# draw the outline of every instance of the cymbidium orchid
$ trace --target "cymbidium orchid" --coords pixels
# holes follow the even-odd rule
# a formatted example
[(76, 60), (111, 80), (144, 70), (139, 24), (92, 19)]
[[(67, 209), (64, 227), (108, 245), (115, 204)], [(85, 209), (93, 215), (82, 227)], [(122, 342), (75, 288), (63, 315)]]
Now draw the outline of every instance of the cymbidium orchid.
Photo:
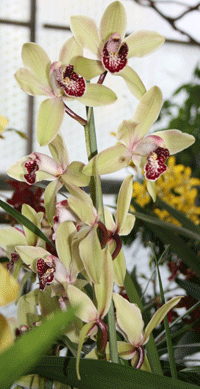
[(97, 158), (97, 165), (99, 174), (106, 174), (117, 171), (125, 167), (130, 163), (131, 159), (135, 165), (145, 170), (145, 177), (147, 180), (147, 188), (154, 201), (156, 197), (155, 181), (166, 171), (167, 167), (164, 163), (169, 156), (181, 151), (193, 144), (195, 139), (192, 135), (175, 130), (158, 131), (148, 136), (145, 136), (159, 115), (162, 104), (162, 93), (158, 87), (154, 86), (147, 91), (139, 103), (132, 119), (123, 121), (117, 131), (117, 138), (119, 142), (116, 145), (104, 150), (91, 160), (82, 171), (90, 175), (94, 174), (95, 161)]
[(9, 167), (7, 174), (20, 181), (23, 181), (31, 185), (42, 180), (52, 181), (46, 188), (44, 195), (44, 201), (48, 220), (51, 225), (55, 209), (55, 202), (56, 194), (60, 190), (64, 184), (68, 189), (68, 185), (87, 186), (89, 183), (89, 177), (82, 173), (82, 170), (85, 165), (83, 163), (76, 161), (69, 163), (68, 153), (66, 147), (60, 134), (57, 134), (54, 140), (49, 144), (49, 149), (53, 157), (51, 157), (41, 153), (34, 152), (29, 155), (24, 157)]
[[(126, 341), (127, 342), (119, 341), (117, 342), (118, 346), (118, 352), (120, 357), (124, 359), (130, 359), (133, 366), (140, 368), (144, 361), (144, 351), (143, 346), (148, 342), (149, 336), (155, 327), (159, 325), (166, 315), (174, 306), (178, 304), (182, 296), (178, 296), (171, 299), (160, 308), (156, 312), (151, 319), (146, 327), (144, 333), (143, 330), (144, 324), (141, 312), (137, 305), (130, 302), (119, 294), (113, 293), (113, 299), (116, 310), (116, 314), (117, 330), (122, 334)], [(109, 350), (107, 346), (108, 360), (109, 358)]]
[(146, 90), (140, 78), (134, 70), (127, 65), (128, 58), (135, 57), (142, 57), (149, 54), (159, 48), (164, 42), (165, 38), (156, 32), (144, 30), (133, 33), (124, 39), (126, 28), (126, 15), (124, 7), (119, 1), (115, 1), (107, 7), (101, 19), (99, 33), (94, 20), (85, 16), (72, 16), (70, 26), (75, 38), (79, 45), (89, 49), (93, 54), (97, 56), (97, 60), (93, 60), (80, 56), (75, 59), (75, 70), (89, 80), (96, 76), (108, 71), (112, 74), (123, 77), (130, 91), (140, 100)]
[(77, 280), (77, 274), (82, 270), (83, 266), (78, 253), (72, 242), (73, 236), (76, 232), (76, 228), (72, 222), (66, 222), (59, 225), (56, 231), (56, 248), (58, 257), (52, 255), (46, 250), (40, 247), (24, 246), (17, 245), (16, 250), (23, 262), (34, 272), (38, 274), (40, 286), (40, 290), (44, 290), (47, 285), (51, 285), (54, 292), (60, 295), (66, 291), (67, 285), (71, 283), (81, 287), (85, 285), (87, 281)]
[(111, 303), (113, 286), (113, 262), (109, 252), (106, 248), (101, 251), (102, 270), (100, 276), (99, 283), (94, 284), (95, 301), (96, 301), (95, 305), (90, 298), (82, 291), (78, 289), (72, 285), (69, 285), (67, 289), (67, 294), (71, 306), (80, 306), (80, 310), (78, 311), (77, 315), (83, 322), (87, 323), (82, 328), (80, 334), (79, 345), (77, 355), (77, 362), (76, 366), (78, 379), (80, 379), (79, 368), (79, 363), (80, 355), (83, 343), (86, 337), (96, 335), (98, 328), (99, 330), (99, 337), (97, 341), (98, 345), (98, 351), (103, 354), (105, 350), (108, 338), (107, 328), (103, 320), (107, 313), (109, 309)]
[(75, 71), (72, 63), (74, 57), (82, 54), (82, 49), (72, 37), (66, 41), (60, 51), (59, 57), (59, 61), (51, 63), (50, 59), (44, 50), (40, 46), (35, 43), (25, 43), (22, 48), (22, 60), (25, 67), (18, 69), (15, 75), (17, 82), (24, 92), (34, 96), (43, 95), (48, 98), (41, 103), (37, 118), (37, 138), (40, 145), (45, 145), (51, 142), (55, 137), (59, 130), (63, 120), (65, 109), (65, 102), (75, 99), (88, 106), (99, 106), (113, 103), (116, 99), (116, 95), (108, 88), (98, 84), (87, 84), (83, 77), (79, 76)]

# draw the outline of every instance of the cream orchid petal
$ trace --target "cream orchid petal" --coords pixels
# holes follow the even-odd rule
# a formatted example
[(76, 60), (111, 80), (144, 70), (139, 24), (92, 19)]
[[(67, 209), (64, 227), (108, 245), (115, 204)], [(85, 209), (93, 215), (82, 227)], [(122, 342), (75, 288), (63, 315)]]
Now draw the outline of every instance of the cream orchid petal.
[(116, 227), (116, 223), (114, 222), (113, 217), (109, 210), (105, 207), (104, 208), (104, 213), (105, 221), (105, 225), (107, 229), (107, 230), (111, 231), (115, 231)]
[(147, 55), (158, 49), (164, 42), (165, 38), (158, 33), (154, 31), (142, 30), (130, 34), (127, 38), (125, 38), (123, 42), (125, 42), (128, 46), (129, 51), (128, 52), (128, 58), (135, 57), (142, 57)]
[(83, 47), (79, 45), (76, 41), (74, 37), (72, 37), (68, 39), (62, 47), (59, 54), (59, 61), (65, 66), (70, 64), (74, 57), (81, 56), (83, 52)]
[(126, 262), (124, 254), (122, 248), (119, 253), (116, 257), (113, 262), (114, 272), (114, 281), (118, 286), (122, 287), (124, 286), (124, 282), (126, 273)]
[(54, 93), (50, 85), (41, 80), (27, 67), (23, 67), (23, 68), (18, 69), (15, 74), (15, 78), (20, 88), (25, 92), (30, 95), (36, 96), (43, 95), (51, 97), (55, 96), (54, 95)]
[(150, 334), (153, 330), (153, 329), (159, 325), (169, 311), (176, 305), (177, 305), (183, 296), (178, 296), (171, 299), (156, 311), (156, 312), (153, 316), (145, 329), (145, 332), (143, 340), (143, 344), (145, 344), (148, 340)]
[(74, 185), (84, 187), (89, 185), (90, 178), (82, 172), (83, 169), (85, 165), (81, 162), (75, 161), (73, 161), (68, 167), (66, 172), (63, 174), (61, 178), (66, 187), (67, 187), (68, 183), (69, 182)]
[(155, 181), (151, 181), (147, 180), (147, 188), (148, 192), (151, 197), (154, 203), (156, 200), (156, 185)]
[(55, 180), (48, 184), (48, 185), (45, 190), (44, 195), (44, 202), (46, 213), (47, 219), (51, 227), (52, 225), (53, 227), (53, 218), (55, 214), (56, 204), (56, 198), (58, 191), (62, 188), (63, 184), (57, 179), (55, 179)]
[(110, 307), (112, 297), (114, 276), (113, 263), (111, 255), (108, 249), (103, 249), (102, 252), (102, 271), (100, 275), (100, 282), (95, 284), (94, 287), (98, 310), (99, 317), (104, 318), (108, 311)]
[[(5, 267), (1, 264), (0, 265), (0, 306), (3, 306), (8, 304), (17, 298), (18, 293), (19, 291), (19, 284), (14, 277), (12, 277)], [(2, 343), (2, 339), (0, 335), (1, 342), (0, 340), (0, 348), (1, 350)], [(1, 328), (0, 333), (2, 330)]]
[(19, 255), (23, 262), (27, 265), (35, 272), (37, 271), (36, 268), (36, 263), (38, 259), (42, 258), (46, 258), (50, 253), (44, 249), (40, 247), (26, 246), (22, 246), (18, 245), (20, 246), (16, 246), (16, 251)]
[(11, 177), (17, 179), (15, 180), (26, 182), (24, 176), (27, 172), (27, 171), (24, 166), (26, 162), (29, 158), (29, 156), (25, 156), (10, 166), (7, 170), (7, 174)]
[(94, 206), (89, 202), (86, 203), (80, 199), (75, 196), (69, 196), (68, 200), (68, 204), (70, 208), (78, 217), (82, 222), (86, 224), (91, 226), (96, 222), (97, 216), (97, 212)]
[(143, 337), (143, 333), (142, 335), (144, 323), (142, 317), (141, 312), (137, 305), (131, 303), (121, 296), (119, 294), (113, 293), (113, 298), (116, 309), (116, 313), (117, 323), (119, 327), (119, 328), (126, 337), (129, 343), (130, 343), (134, 346), (138, 346), (141, 342)]
[(100, 34), (101, 40), (105, 43), (113, 33), (117, 32), (121, 35), (121, 39), (123, 39), (125, 34), (126, 28), (126, 13), (124, 7), (121, 2), (117, 1), (114, 1), (107, 7), (101, 19), (100, 26)]
[(23, 232), (13, 227), (7, 227), (0, 229), (0, 247), (5, 250), (8, 254), (15, 251), (15, 246), (20, 245), (24, 246), (27, 245), (27, 241), (26, 237)]
[(99, 37), (97, 28), (96, 24), (93, 19), (90, 18), (82, 15), (77, 15), (79, 16), (72, 16), (70, 20), (70, 24), (71, 30), (77, 43), (82, 46), (89, 49), (89, 50), (97, 56), (99, 55), (100, 38)]
[(121, 236), (125, 236), (129, 234), (132, 230), (134, 226), (136, 218), (135, 217), (135, 216), (129, 213), (127, 213), (123, 226), (123, 227), (120, 228), (119, 235)]
[(90, 83), (92, 84), (87, 84), (86, 93), (82, 96), (77, 98), (78, 101), (87, 106), (97, 107), (100, 106), (108, 105), (114, 103), (117, 99), (117, 97), (115, 93), (109, 88), (103, 85), (98, 84), (94, 84)]
[(63, 139), (60, 133), (59, 132), (56, 136), (48, 146), (52, 156), (55, 161), (64, 169), (69, 165), (69, 157), (67, 149)]
[(130, 344), (122, 341), (118, 341), (117, 344), (118, 354), (120, 358), (127, 360), (132, 359), (135, 353), (136, 352), (134, 347)]
[[(127, 151), (126, 147), (122, 144), (118, 144), (116, 145), (111, 147), (99, 153), (97, 157), (97, 166), (99, 175), (106, 174), (108, 174), (119, 170), (127, 166), (128, 166), (129, 163), (131, 159), (131, 154), (127, 153)], [(95, 157), (83, 168), (83, 173), (89, 175), (95, 175)]]
[(90, 80), (95, 77), (99, 76), (101, 74), (105, 71), (104, 67), (102, 65), (101, 61), (87, 58), (80, 56), (79, 56), (75, 59), (74, 64), (74, 71), (78, 74), (85, 78), (86, 80)]
[(45, 83), (50, 86), (49, 75), (49, 70), (51, 65), (51, 61), (46, 53), (39, 45), (35, 43), (29, 42), (30, 43), (25, 43), (22, 48), (22, 58), (24, 65), (30, 68), (34, 75), (36, 75), (39, 79)]
[(71, 306), (73, 307), (78, 306), (79, 308), (77, 314), (76, 312), (76, 316), (80, 318), (82, 321), (87, 323), (91, 322), (96, 321), (96, 320), (98, 316), (97, 310), (90, 298), (82, 291), (74, 286), (70, 284), (69, 284), (67, 288), (67, 295)]
[(151, 135), (155, 135), (158, 136), (163, 139), (165, 146), (169, 151), (171, 156), (172, 155), (181, 151), (189, 147), (195, 142), (195, 138), (191, 135), (187, 133), (182, 133), (181, 131), (171, 129), (173, 130), (159, 131)]
[[(8, 319), (0, 313), (0, 353), (4, 352), (9, 346), (11, 346), (14, 341), (14, 335), (12, 330)], [(0, 300), (0, 305), (4, 305), (4, 299), (7, 299), (6, 295), (5, 297), (4, 294), (5, 294), (4, 289), (5, 285), (1, 285), (4, 287), (0, 289), (2, 294), (2, 290), (3, 290), (3, 296), (1, 293)], [(6, 288), (8, 292), (8, 287), (6, 284)], [(0, 270), (1, 272), (1, 267), (0, 266)], [(8, 280), (8, 275), (7, 278)]]
[[(134, 148), (134, 153), (143, 157), (145, 156), (146, 157), (154, 150), (158, 147), (165, 147), (165, 144), (162, 138), (158, 136), (156, 136), (156, 133), (145, 137), (140, 141), (138, 142)], [(140, 128), (143, 127), (139, 125), (138, 127)]]
[(128, 175), (124, 180), (120, 188), (120, 189), (117, 202), (117, 209), (115, 215), (116, 222), (117, 228), (118, 233), (120, 233), (120, 230), (123, 229), (127, 214), (129, 209), (132, 196), (133, 188), (133, 177), (132, 175)]
[[(22, 210), (21, 211), (22, 215), (29, 219), (33, 224), (40, 229), (41, 229), (41, 221), (43, 216), (43, 212), (41, 212), (37, 213), (32, 207), (27, 204), (23, 204), (22, 206)], [(24, 225), (24, 229), (27, 240), (27, 244), (31, 246), (37, 245), (36, 244), (38, 240), (38, 236), (36, 235), (26, 227)]]
[(82, 239), (79, 245), (79, 248), (81, 259), (84, 265), (86, 271), (90, 279), (93, 283), (99, 283), (101, 278), (102, 268), (102, 251), (97, 232), (98, 225), (97, 224), (92, 228), (91, 228), (89, 232), (84, 239)]
[(142, 81), (136, 72), (129, 66), (125, 66), (125, 68), (120, 72), (116, 74), (124, 79), (127, 85), (127, 86), (133, 95), (139, 100), (141, 100), (141, 99), (146, 92), (146, 89)]
[(71, 262), (72, 264), (72, 239), (73, 237), (76, 232), (76, 228), (73, 222), (69, 221), (62, 223), (57, 227), (56, 232), (56, 248), (58, 255), (59, 258), (65, 266), (67, 270), (67, 272), (70, 276)]
[(159, 115), (161, 107), (162, 107), (162, 93), (160, 89), (156, 86), (155, 86), (151, 88), (143, 95), (143, 96), (136, 108), (135, 113), (133, 117), (133, 121), (140, 123), (140, 139), (142, 139), (146, 134)]
[(41, 147), (42, 146), (46, 145), (49, 143), (54, 139), (58, 132), (62, 123), (64, 115), (65, 110), (64, 105), (62, 99), (58, 98), (54, 98), (52, 99), (48, 99), (43, 101), (40, 105), (38, 113), (36, 126), (37, 128), (37, 139)]
[(140, 140), (140, 132), (141, 124), (137, 123), (131, 119), (129, 120), (124, 120), (120, 125), (118, 128), (117, 133), (117, 140), (124, 144), (127, 148)]

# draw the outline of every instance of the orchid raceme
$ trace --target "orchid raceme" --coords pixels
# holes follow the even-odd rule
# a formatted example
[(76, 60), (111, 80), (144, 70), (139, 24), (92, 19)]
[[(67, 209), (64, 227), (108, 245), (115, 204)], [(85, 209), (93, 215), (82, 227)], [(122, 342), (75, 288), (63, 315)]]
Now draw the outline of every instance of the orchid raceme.
[(115, 1), (107, 7), (101, 19), (99, 32), (93, 19), (85, 16), (72, 16), (70, 26), (75, 38), (79, 45), (89, 49), (93, 54), (97, 56), (97, 60), (93, 60), (79, 56), (75, 60), (75, 67), (76, 71), (84, 76), (88, 80), (105, 72), (108, 71), (112, 74), (123, 77), (130, 91), (140, 100), (146, 90), (140, 78), (134, 70), (127, 65), (128, 58), (135, 57), (142, 57), (151, 53), (159, 48), (164, 42), (164, 37), (153, 31), (144, 30), (133, 33), (124, 39), (126, 28), (126, 15), (124, 7), (119, 1)]
[(41, 146), (48, 144), (54, 139), (59, 130), (63, 120), (65, 109), (65, 102), (75, 99), (88, 106), (99, 106), (113, 103), (116, 99), (116, 95), (108, 88), (98, 84), (87, 84), (83, 77), (79, 76), (75, 71), (72, 63), (75, 56), (83, 54), (81, 46), (77, 44), (73, 37), (66, 41), (60, 51), (59, 57), (59, 61), (51, 63), (50, 59), (44, 50), (40, 46), (35, 43), (25, 43), (22, 48), (22, 60), (25, 67), (18, 69), (15, 75), (17, 82), (24, 92), (34, 96), (43, 95), (48, 98), (41, 103), (37, 118), (37, 137), (38, 141)]
[(57, 192), (62, 188), (63, 184), (68, 188), (68, 182), (70, 185), (85, 186), (89, 185), (89, 177), (82, 173), (84, 165), (83, 163), (76, 161), (69, 163), (69, 159), (66, 147), (60, 134), (57, 134), (54, 140), (49, 144), (49, 147), (52, 157), (46, 155), (41, 153), (34, 152), (28, 156), (24, 157), (9, 167), (7, 174), (16, 179), (27, 183), (31, 185), (42, 180), (52, 181), (47, 187), (44, 194), (44, 199), (47, 217), (51, 226), (55, 209), (55, 201)]
[[(135, 165), (145, 170), (145, 177), (147, 180), (147, 188), (154, 201), (156, 197), (155, 182), (159, 177), (162, 174), (166, 171), (167, 167), (164, 163), (169, 156), (181, 151), (193, 144), (195, 140), (193, 136), (178, 130), (174, 130), (158, 131), (148, 136), (145, 136), (159, 115), (162, 104), (162, 93), (158, 87), (154, 86), (147, 91), (139, 103), (132, 119), (123, 121), (119, 127), (117, 133), (117, 138), (119, 142), (114, 146), (107, 149), (98, 154), (97, 158), (98, 174), (106, 174), (117, 171), (126, 166), (130, 163), (131, 159)], [(94, 159), (92, 159), (82, 171), (86, 174), (92, 175), (94, 170)]]

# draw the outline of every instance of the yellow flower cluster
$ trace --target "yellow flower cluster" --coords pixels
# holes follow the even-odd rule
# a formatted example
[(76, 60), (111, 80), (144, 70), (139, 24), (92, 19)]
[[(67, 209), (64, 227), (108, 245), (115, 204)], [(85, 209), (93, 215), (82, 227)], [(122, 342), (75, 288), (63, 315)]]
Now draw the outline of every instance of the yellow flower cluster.
[[(168, 168), (166, 172), (156, 181), (156, 194), (164, 201), (183, 213), (196, 224), (199, 224), (200, 207), (195, 205), (195, 200), (197, 196), (197, 190), (194, 186), (200, 185), (200, 179), (191, 177), (191, 168), (180, 164), (176, 166), (176, 161), (174, 156), (171, 156), (168, 161)], [(134, 182), (133, 187), (133, 197), (139, 205), (143, 207), (148, 204), (151, 200), (146, 188), (146, 181), (144, 181), (143, 184), (137, 183), (139, 182)], [(174, 218), (165, 210), (161, 210), (155, 207), (154, 211), (157, 216), (162, 220), (173, 223), (173, 224), (180, 225), (180, 223)]]

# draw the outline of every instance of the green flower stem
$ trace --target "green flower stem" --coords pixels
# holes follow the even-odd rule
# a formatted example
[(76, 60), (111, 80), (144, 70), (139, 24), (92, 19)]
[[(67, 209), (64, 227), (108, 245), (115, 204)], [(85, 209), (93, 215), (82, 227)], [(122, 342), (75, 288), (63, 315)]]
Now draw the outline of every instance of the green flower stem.
[[(86, 107), (87, 119), (88, 117), (87, 123), (84, 127), (85, 131), (85, 137), (88, 160), (89, 160), (93, 157), (98, 154), (96, 136), (94, 117), (93, 108), (91, 107)], [(116, 332), (115, 325), (115, 321), (113, 304), (111, 301), (111, 305), (107, 315), (108, 321), (109, 345), (110, 349), (111, 361), (115, 363), (119, 363), (118, 357), (117, 344)], [(100, 179), (96, 171), (96, 175), (91, 177), (91, 188), (90, 186), (92, 200), (96, 208), (100, 211), (101, 216), (101, 220), (104, 224), (105, 220), (104, 221), (103, 203), (102, 192)]]
[[(166, 333), (166, 338), (168, 351), (169, 357), (169, 361), (171, 373), (173, 379), (178, 379), (174, 355), (173, 348), (170, 331), (168, 320), (166, 315), (165, 317), (164, 320), (165, 329)], [(162, 304), (164, 305), (165, 303), (164, 293), (163, 290), (161, 277), (158, 264), (157, 265), (157, 270), (159, 282), (161, 299)], [(157, 263), (157, 258), (156, 261)]]

